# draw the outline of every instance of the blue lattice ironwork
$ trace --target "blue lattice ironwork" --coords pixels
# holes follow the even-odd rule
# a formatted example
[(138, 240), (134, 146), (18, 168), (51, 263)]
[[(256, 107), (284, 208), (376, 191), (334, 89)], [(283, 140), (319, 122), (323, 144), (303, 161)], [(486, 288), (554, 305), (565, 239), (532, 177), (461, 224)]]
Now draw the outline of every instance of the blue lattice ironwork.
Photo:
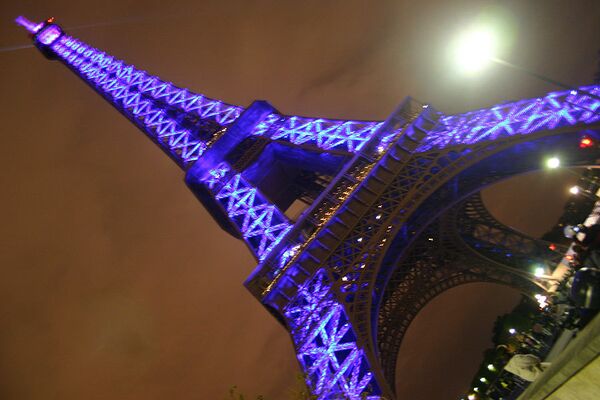
[[(198, 159), (207, 144), (194, 139), (192, 133), (178, 126), (175, 120), (159, 112), (166, 105), (188, 113), (195, 113), (199, 118), (212, 120), (224, 127), (236, 120), (244, 109), (182, 89), (112, 57), (107, 54), (63, 33), (57, 25), (50, 24), (40, 30), (40, 25), (28, 22), (32, 29), (38, 29), (38, 40), (49, 46), (56, 56), (72, 67), (98, 91), (127, 110), (132, 110), (134, 119), (140, 119), (140, 109), (145, 111), (142, 116), (153, 122), (149, 134), (160, 143), (164, 138), (163, 130), (169, 131), (167, 148), (186, 165)], [(417, 151), (421, 152), (462, 144), (471, 144), (484, 140), (496, 140), (507, 136), (522, 135), (541, 130), (594, 122), (600, 120), (600, 100), (588, 94), (600, 95), (600, 87), (592, 86), (575, 90), (550, 93), (544, 97), (503, 104), (462, 114), (444, 116), (438, 128), (430, 133), (427, 139)], [(381, 121), (338, 120), (289, 116), (273, 113), (253, 130), (252, 134), (300, 145), (311, 145), (321, 149), (357, 152), (373, 135), (381, 125)], [(152, 110), (153, 101), (163, 105)]]
[(258, 126), (253, 133), (255, 135), (266, 136), (273, 140), (286, 141), (296, 145), (312, 145), (325, 150), (339, 150), (353, 153), (359, 151), (363, 145), (367, 142), (380, 127), (383, 122), (373, 121), (360, 121), (338, 120), (292, 116), (286, 116), (274, 113), (266, 120)]
[(182, 167), (188, 166), (198, 159), (207, 146), (206, 141), (216, 132), (232, 123), (243, 112), (243, 107), (233, 106), (177, 87), (130, 65), (63, 33), (59, 26), (51, 23), (44, 26), (29, 23), (37, 29), (36, 42), (54, 58), (61, 60), (137, 125), (156, 142)]
[(437, 129), (430, 132), (425, 141), (417, 151), (423, 152), (435, 149), (440, 149), (455, 145), (472, 144), (482, 141), (493, 141), (513, 136), (524, 135), (544, 130), (553, 130), (563, 127), (591, 124), (600, 121), (600, 86), (590, 86), (574, 90), (549, 93), (544, 97), (524, 100), (497, 105), (487, 109), (483, 109), (456, 115), (443, 116)]
[(201, 124), (185, 124), (182, 117), (167, 111), (174, 108), (184, 113), (195, 114), (199, 119), (215, 121), (213, 131), (217, 131), (228, 125), (238, 117), (243, 108), (233, 106), (192, 93), (149, 75), (77, 40), (66, 35), (63, 35), (50, 46), (56, 55), (134, 122), (182, 166), (186, 167), (198, 159), (207, 147), (206, 140), (201, 140), (202, 132), (198, 132)]
[(310, 385), (318, 399), (379, 399), (380, 392), (374, 380), (363, 350), (358, 345), (343, 305), (336, 301), (331, 292), (331, 284), (327, 283), (325, 272), (321, 271), (300, 290), (296, 298), (286, 309), (285, 313), (297, 351), (297, 357), (305, 372)]
[(210, 171), (205, 178), (208, 188), (212, 190), (217, 201), (222, 205), (230, 219), (235, 225), (257, 258), (262, 261), (268, 254), (285, 236), (292, 226), (289, 221), (281, 211), (267, 200), (258, 190), (243, 177), (241, 173), (230, 174), (231, 169), (226, 163), (222, 163)]
[[(554, 132), (600, 128), (600, 86), (552, 93), (540, 98), (518, 101), (458, 115), (445, 116), (421, 104), (416, 111), (409, 106), (394, 119), (394, 113), (386, 122), (323, 119), (284, 115), (263, 104), (247, 108), (232, 105), (188, 91), (133, 67), (64, 33), (51, 19), (37, 25), (21, 17), (16, 21), (31, 33), (38, 48), (47, 56), (63, 62), (144, 132), (187, 172), (186, 182), (225, 229), (243, 238), (266, 271), (256, 273), (270, 294), (260, 299), (283, 317), (290, 329), (299, 360), (312, 392), (320, 399), (377, 399), (394, 395), (382, 375), (369, 325), (370, 300), (379, 296), (372, 283), (379, 280), (376, 260), (396, 235), (408, 238), (415, 233), (405, 223), (411, 215), (430, 215), (422, 205), (426, 200), (435, 203), (434, 191), (448, 183), (465, 168), (486, 157), (510, 141), (524, 141), (527, 134), (539, 139), (543, 131)], [(285, 216), (283, 211), (261, 191), (260, 182), (271, 166), (257, 162), (258, 154), (272, 142), (287, 142), (301, 165), (300, 149), (318, 153), (329, 152), (332, 159), (348, 160), (338, 174), (295, 225)], [(254, 162), (252, 173), (245, 173)]]
[[(60, 59), (130, 119), (158, 144), (181, 166), (185, 168), (197, 161), (210, 144), (213, 135), (236, 121), (244, 109), (182, 89), (138, 69), (63, 33), (59, 26), (51, 23), (41, 27), (31, 24), (39, 31), (35, 40), (52, 50), (52, 55)], [(226, 212), (258, 259), (262, 260), (281, 239), (290, 228), (287, 218), (254, 187), (237, 173), (215, 193), (215, 199), (222, 204)], [(209, 132), (199, 132), (208, 125)], [(215, 182), (208, 182), (211, 190)]]

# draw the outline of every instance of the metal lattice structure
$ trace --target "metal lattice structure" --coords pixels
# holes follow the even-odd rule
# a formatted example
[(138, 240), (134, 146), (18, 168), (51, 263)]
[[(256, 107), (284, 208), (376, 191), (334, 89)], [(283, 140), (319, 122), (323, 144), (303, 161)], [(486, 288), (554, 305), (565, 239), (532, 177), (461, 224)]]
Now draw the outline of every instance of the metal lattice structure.
[(465, 242), (479, 253), (490, 259), (510, 267), (519, 268), (537, 263), (542, 264), (547, 263), (551, 266), (556, 266), (561, 260), (568, 249), (567, 246), (556, 244), (539, 239), (532, 238), (517, 231), (501, 223), (494, 218), (485, 207), (480, 193), (476, 193), (463, 202), (452, 211), (455, 219), (458, 233)]
[[(582, 149), (578, 145), (582, 132), (594, 141), (600, 139), (600, 86), (591, 86), (503, 104), (458, 115), (445, 115), (407, 97), (386, 121), (351, 121), (283, 115), (261, 100), (245, 108), (224, 103), (173, 85), (125, 63), (70, 36), (51, 20), (36, 25), (21, 17), (16, 21), (30, 32), (37, 47), (47, 58), (60, 60), (148, 136), (183, 169), (187, 185), (224, 229), (243, 240), (260, 263), (244, 284), (290, 331), (300, 364), (307, 377), (307, 384), (318, 399), (394, 398), (395, 359), (404, 334), (413, 317), (432, 297), (458, 284), (481, 281), (499, 282), (532, 293), (542, 288), (518, 270), (521, 262), (531, 256), (545, 258), (542, 243), (514, 232), (493, 219), (475, 194), (494, 181), (539, 168), (542, 155), (559, 149), (566, 165), (592, 165), (600, 158), (598, 146)], [(286, 211), (297, 201), (310, 203), (297, 219), (286, 216)]]
[(529, 237), (498, 222), (485, 208), (479, 192), (449, 210), (432, 223), (405, 252), (385, 289), (378, 315), (378, 350), (387, 381), (393, 384), (395, 380), (395, 368), (402, 340), (411, 323), (421, 309), (432, 299), (443, 292), (459, 285), (476, 282), (490, 282), (513, 287), (528, 296), (546, 288), (547, 282), (536, 278), (528, 271), (533, 260), (545, 260), (558, 264), (567, 248), (550, 251), (547, 242)]

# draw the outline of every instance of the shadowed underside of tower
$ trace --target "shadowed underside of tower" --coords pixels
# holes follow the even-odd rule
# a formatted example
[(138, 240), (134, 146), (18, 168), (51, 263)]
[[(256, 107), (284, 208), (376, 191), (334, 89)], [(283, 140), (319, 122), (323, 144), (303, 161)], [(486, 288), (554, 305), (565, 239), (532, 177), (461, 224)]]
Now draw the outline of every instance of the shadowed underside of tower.
[(566, 165), (596, 165), (600, 154), (598, 146), (582, 148), (578, 145), (583, 135), (595, 142), (600, 139), (600, 86), (550, 93), (538, 98), (515, 101), (456, 115), (445, 115), (407, 97), (385, 121), (353, 121), (283, 115), (265, 101), (256, 101), (246, 108), (228, 104), (172, 85), (67, 35), (52, 19), (37, 25), (21, 17), (16, 21), (31, 33), (36, 46), (46, 57), (61, 61), (149, 137), (185, 172), (185, 182), (223, 229), (244, 241), (259, 263), (244, 285), (289, 330), (309, 388), (320, 399), (394, 398), (395, 361), (402, 338), (414, 316), (430, 299), (447, 289), (467, 282), (492, 281), (518, 288), (529, 296), (545, 288), (523, 269), (533, 259), (552, 259), (543, 242), (524, 236), (500, 224), (488, 214), (477, 193), (490, 183), (539, 168), (545, 153), (558, 153)]

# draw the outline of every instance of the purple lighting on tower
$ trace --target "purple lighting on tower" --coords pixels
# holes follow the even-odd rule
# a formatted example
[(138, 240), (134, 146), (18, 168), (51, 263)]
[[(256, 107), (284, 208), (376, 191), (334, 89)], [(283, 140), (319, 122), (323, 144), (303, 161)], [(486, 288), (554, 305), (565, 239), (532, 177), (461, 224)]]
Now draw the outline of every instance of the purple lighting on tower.
[(34, 34), (38, 32), (42, 27), (45, 24), (41, 23), (35, 23), (22, 16), (20, 16), (15, 19), (15, 21), (18, 25), (22, 26), (26, 29), (31, 33)]
[(37, 40), (41, 43), (45, 45), (51, 45), (55, 40), (61, 36), (62, 32), (59, 26), (55, 25), (49, 25), (41, 30), (37, 35)]
[(331, 292), (331, 285), (328, 281), (325, 271), (320, 270), (314, 278), (301, 288), (297, 297), (286, 308), (285, 313), (297, 351), (297, 358), (305, 371), (307, 381), (318, 400), (335, 399), (339, 398), (355, 400), (363, 399), (378, 400), (381, 392), (373, 378), (372, 372), (363, 350), (357, 344), (353, 330), (343, 306), (335, 298)]
[[(529, 134), (535, 140), (567, 131), (587, 130), (585, 147), (575, 136), (575, 148), (594, 147), (600, 122), (600, 85), (553, 93), (538, 98), (521, 100), (456, 115), (444, 115), (433, 108), (408, 98), (384, 121), (336, 120), (282, 114), (265, 101), (256, 101), (246, 108), (213, 99), (169, 83), (66, 34), (51, 18), (37, 24), (19, 16), (15, 22), (29, 31), (37, 48), (49, 59), (62, 62), (150, 138), (186, 172), (185, 182), (224, 230), (245, 241), (260, 264), (246, 284), (252, 293), (282, 320), (289, 329), (309, 388), (318, 400), (351, 399), (381, 400), (391, 391), (383, 378), (377, 353), (369, 313), (379, 308), (378, 290), (390, 276), (378, 255), (399, 254), (410, 244), (409, 229), (426, 220), (422, 215), (444, 200), (457, 202), (461, 191), (479, 176), (469, 171), (484, 158), (513, 144), (523, 144)], [(295, 221), (284, 214), (296, 200), (309, 206)], [(460, 179), (459, 189), (445, 190)], [(481, 158), (469, 156), (483, 149)]]
[(271, 137), (271, 140), (286, 141), (298, 145), (310, 144), (324, 150), (340, 150), (354, 153), (360, 150), (363, 144), (368, 141), (382, 124), (378, 121), (364, 121), (338, 120), (318, 118), (310, 118), (295, 116), (286, 116), (274, 113), (262, 123), (257, 126), (253, 133), (255, 135)]
[(543, 97), (523, 100), (501, 104), (485, 109), (467, 112), (463, 114), (443, 116), (437, 128), (429, 132), (425, 142), (419, 147), (418, 152), (425, 152), (430, 150), (465, 144), (472, 144), (482, 141), (492, 141), (512, 136), (525, 135), (544, 130), (554, 129), (582, 124), (590, 124), (600, 120), (600, 102), (596, 97), (600, 92), (600, 86), (586, 86), (577, 91), (569, 91), (551, 92)]
[(286, 217), (276, 206), (272, 204), (253, 186), (239, 173), (232, 176), (227, 176), (231, 169), (226, 163), (222, 163), (207, 174), (204, 180), (209, 188), (214, 191), (216, 200), (220, 203), (247, 243), (258, 259), (262, 261), (285, 236), (292, 226)]

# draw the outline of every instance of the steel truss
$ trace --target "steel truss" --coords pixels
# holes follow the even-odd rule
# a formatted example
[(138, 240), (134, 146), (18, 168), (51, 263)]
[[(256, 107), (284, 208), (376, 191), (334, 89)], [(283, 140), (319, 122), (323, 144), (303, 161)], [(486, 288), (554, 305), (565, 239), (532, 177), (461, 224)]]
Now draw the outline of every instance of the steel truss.
[[(31, 33), (37, 47), (49, 58), (60, 60), (146, 134), (186, 172), (186, 183), (225, 230), (244, 240), (260, 264), (244, 284), (289, 329), (309, 386), (318, 399), (393, 398), (395, 358), (406, 328), (423, 305), (444, 290), (466, 282), (493, 281), (530, 291), (536, 287), (517, 270), (526, 253), (545, 258), (541, 243), (509, 230), (490, 217), (476, 196), (457, 207), (460, 202), (495, 181), (538, 168), (543, 154), (560, 150), (565, 165), (593, 165), (600, 157), (598, 146), (582, 150), (578, 146), (581, 131), (595, 141), (600, 140), (600, 86), (550, 93), (540, 98), (521, 100), (456, 115), (443, 115), (431, 107), (408, 99), (385, 121), (349, 121), (283, 115), (263, 101), (245, 108), (224, 103), (173, 85), (121, 61), (70, 36), (51, 20), (37, 24), (20, 17), (17, 21)], [(284, 200), (273, 201), (266, 193), (274, 193), (259, 179), (271, 172), (262, 155), (276, 150), (285, 152), (296, 170), (309, 160), (328, 172), (312, 171), (315, 181), (312, 189), (327, 186), (297, 221), (285, 216)]]
[(387, 285), (379, 311), (377, 325), (377, 348), (382, 368), (391, 387), (395, 388), (396, 363), (402, 340), (411, 323), (421, 309), (432, 299), (446, 290), (464, 284), (478, 282), (492, 282), (512, 287), (529, 296), (544, 290), (544, 283), (530, 273), (530, 257), (534, 255), (550, 262), (560, 262), (560, 254), (548, 250), (547, 242), (531, 238), (503, 225), (493, 218), (485, 208), (478, 192), (447, 212), (428, 227), (405, 253)]

